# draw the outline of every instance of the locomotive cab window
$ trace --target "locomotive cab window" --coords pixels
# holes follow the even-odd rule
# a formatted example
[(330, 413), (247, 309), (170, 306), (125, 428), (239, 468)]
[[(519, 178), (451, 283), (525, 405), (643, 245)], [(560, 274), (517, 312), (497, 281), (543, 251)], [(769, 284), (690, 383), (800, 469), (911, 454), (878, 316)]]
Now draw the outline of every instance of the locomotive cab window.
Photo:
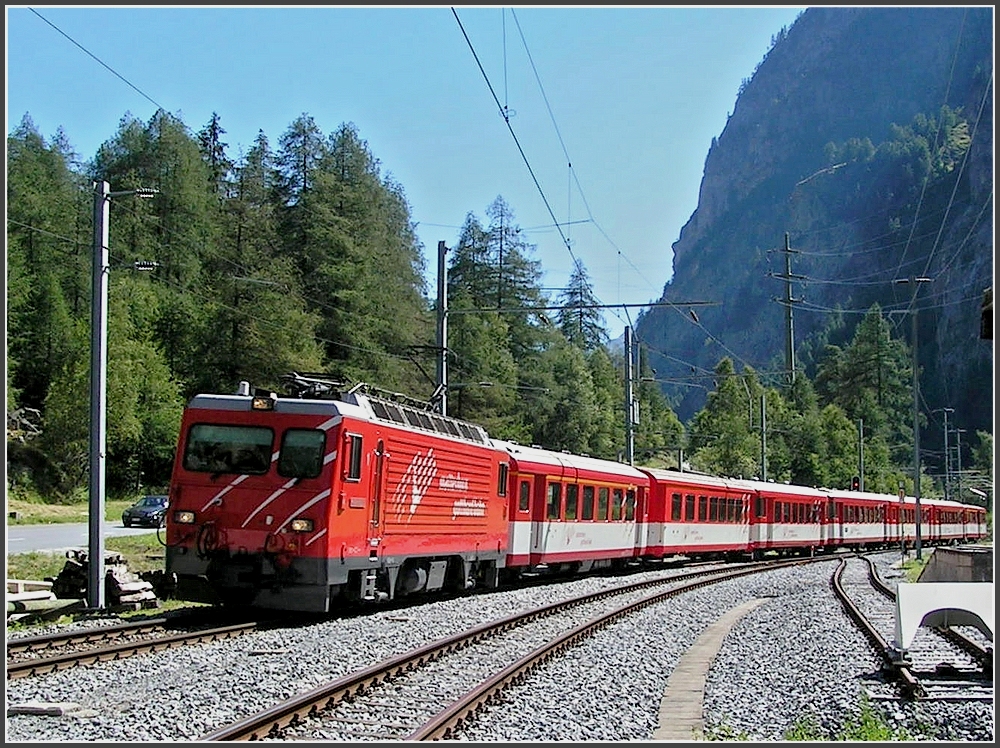
[(277, 468), (279, 475), (284, 477), (310, 479), (319, 476), (322, 469), (325, 441), (325, 431), (310, 429), (288, 429), (282, 437), (282, 443)]
[(346, 439), (348, 447), (345, 464), (346, 468), (345, 479), (352, 481), (359, 481), (361, 477), (362, 456), (363, 446), (363, 439), (361, 435), (353, 434), (347, 434)]
[(497, 494), (502, 497), (507, 496), (507, 486), (509, 471), (509, 464), (504, 462), (499, 464)]
[(185, 469), (197, 472), (217, 474), (227, 473), (250, 474), (265, 474), (270, 466), (273, 438), (273, 430), (265, 427), (195, 424), (189, 430), (183, 461)]

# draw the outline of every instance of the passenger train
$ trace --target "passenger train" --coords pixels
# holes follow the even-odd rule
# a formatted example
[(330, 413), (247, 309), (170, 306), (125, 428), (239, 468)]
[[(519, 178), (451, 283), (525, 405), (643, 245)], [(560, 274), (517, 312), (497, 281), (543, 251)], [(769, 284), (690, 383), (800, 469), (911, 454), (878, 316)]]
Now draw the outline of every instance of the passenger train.
[[(326, 613), (348, 603), (394, 600), (427, 592), (499, 587), (525, 575), (583, 572), (653, 564), (672, 558), (756, 558), (767, 552), (786, 554), (912, 545), (916, 535), (915, 498), (715, 477), (696, 473), (640, 467), (490, 438), (482, 426), (432, 412), (426, 404), (359, 385), (341, 393), (333, 382), (294, 375), (290, 397), (240, 384), (237, 394), (199, 394), (185, 407), (171, 481), (166, 536), (166, 571), (180, 600)], [(987, 533), (984, 509), (951, 501), (921, 500), (921, 541), (930, 544), (977, 540)]]

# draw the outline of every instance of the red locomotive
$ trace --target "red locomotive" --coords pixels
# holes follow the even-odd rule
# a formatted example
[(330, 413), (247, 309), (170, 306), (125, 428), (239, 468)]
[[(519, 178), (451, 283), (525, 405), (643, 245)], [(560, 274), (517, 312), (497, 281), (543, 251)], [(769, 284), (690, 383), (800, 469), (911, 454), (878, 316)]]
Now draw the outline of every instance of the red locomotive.
[[(679, 556), (715, 558), (757, 556), (766, 551), (809, 553), (846, 548), (893, 547), (916, 538), (915, 499), (853, 491), (835, 491), (639, 467), (491, 439), (480, 426), (432, 412), (426, 404), (359, 385), (343, 393), (330, 381), (293, 375), (294, 397), (255, 391), (243, 382), (237, 395), (197, 395), (185, 409), (171, 483), (165, 570), (176, 580), (176, 599), (324, 613), (345, 602), (389, 600), (433, 591), (493, 587), (523, 574), (585, 571), (652, 563)], [(922, 537), (928, 544), (978, 539), (986, 533), (984, 509), (926, 498), (921, 504)]]

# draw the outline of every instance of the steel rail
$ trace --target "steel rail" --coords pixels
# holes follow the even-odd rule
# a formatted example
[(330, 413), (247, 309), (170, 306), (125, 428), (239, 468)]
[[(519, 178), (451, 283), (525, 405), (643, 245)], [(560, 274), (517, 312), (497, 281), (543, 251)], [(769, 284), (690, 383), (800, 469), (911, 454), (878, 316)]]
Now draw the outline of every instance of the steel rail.
[(187, 632), (139, 642), (123, 642), (97, 649), (65, 653), (48, 658), (30, 659), (15, 663), (8, 663), (6, 671), (9, 680), (62, 670), (82, 665), (126, 658), (132, 656), (165, 650), (177, 647), (231, 638), (256, 630), (258, 624), (251, 622), (192, 632)]
[(7, 640), (7, 655), (50, 649), (55, 649), (76, 644), (86, 644), (114, 638), (124, 635), (148, 633), (157, 629), (165, 628), (169, 622), (169, 618), (160, 617), (136, 623), (126, 623), (104, 627), (96, 627), (61, 633), (38, 635)]
[[(768, 570), (759, 568), (743, 568), (655, 593), (584, 623), (563, 635), (543, 645), (481, 684), (434, 717), (405, 739), (413, 741), (451, 739), (454, 731), (483, 708), (496, 700), (501, 692), (509, 686), (518, 684), (534, 669), (565, 649), (592, 635), (597, 631), (641, 609), (681, 594), (713, 584)], [(829, 560), (819, 557), (785, 562), (779, 568)]]
[(872, 646), (883, 660), (885, 669), (893, 672), (903, 685), (904, 691), (909, 695), (918, 696), (923, 694), (923, 689), (919, 682), (906, 665), (894, 661), (890, 655), (891, 648), (871, 622), (864, 615), (851, 599), (842, 584), (841, 579), (848, 562), (847, 558), (842, 558), (838, 567), (831, 577), (831, 587), (847, 613), (857, 626), (866, 636)]
[(772, 561), (750, 564), (737, 570), (723, 569), (701, 570), (632, 583), (555, 602), (527, 612), (514, 614), (432, 642), (337, 679), (205, 735), (200, 741), (247, 740), (262, 740), (275, 736), (287, 727), (299, 724), (305, 719), (335, 706), (340, 702), (449, 653), (530, 622), (579, 605), (649, 587), (707, 577), (700, 585), (723, 580), (735, 574), (740, 575), (827, 559), (816, 558), (791, 561)]

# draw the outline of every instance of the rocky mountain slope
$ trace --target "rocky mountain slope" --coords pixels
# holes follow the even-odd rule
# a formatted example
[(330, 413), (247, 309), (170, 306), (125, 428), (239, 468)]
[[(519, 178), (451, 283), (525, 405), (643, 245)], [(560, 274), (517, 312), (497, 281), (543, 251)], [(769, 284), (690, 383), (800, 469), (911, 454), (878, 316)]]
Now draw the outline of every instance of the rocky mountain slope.
[[(679, 306), (654, 308), (640, 318), (635, 330), (661, 380), (680, 380), (664, 387), (683, 421), (703, 405), (714, 367), (724, 355), (759, 372), (769, 385), (783, 382), (786, 372), (786, 276), (790, 270), (796, 369), (812, 376), (824, 343), (848, 343), (860, 318), (873, 303), (880, 304), (894, 324), (894, 335), (910, 340), (912, 288), (917, 287), (922, 410), (953, 407), (959, 428), (992, 430), (992, 340), (980, 339), (981, 304), (993, 272), (993, 7), (834, 8), (813, 6), (777, 37), (775, 44), (742, 87), (731, 117), (707, 154), (697, 208), (673, 245), (673, 276), (659, 299)], [(715, 301), (691, 314), (684, 301)], [(930, 283), (898, 283), (911, 277), (929, 277)]]

